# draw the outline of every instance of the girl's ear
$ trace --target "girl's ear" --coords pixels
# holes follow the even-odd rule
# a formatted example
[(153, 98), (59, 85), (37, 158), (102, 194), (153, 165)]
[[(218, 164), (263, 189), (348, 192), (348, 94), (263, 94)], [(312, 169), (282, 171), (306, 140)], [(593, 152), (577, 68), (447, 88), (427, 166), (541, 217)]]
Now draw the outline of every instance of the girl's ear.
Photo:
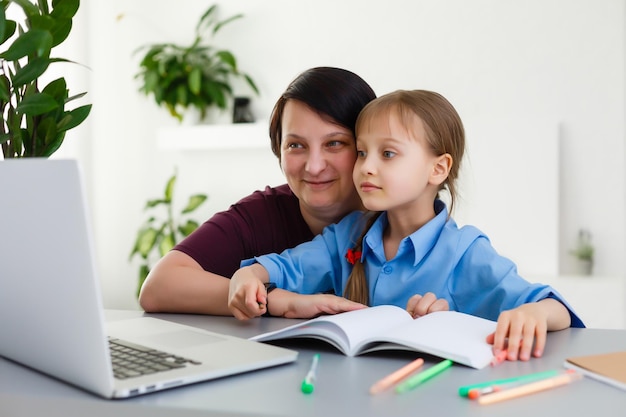
[(448, 177), (451, 168), (453, 163), (453, 159), (450, 154), (446, 153), (439, 156), (435, 161), (430, 177), (430, 183), (436, 185), (441, 185)]

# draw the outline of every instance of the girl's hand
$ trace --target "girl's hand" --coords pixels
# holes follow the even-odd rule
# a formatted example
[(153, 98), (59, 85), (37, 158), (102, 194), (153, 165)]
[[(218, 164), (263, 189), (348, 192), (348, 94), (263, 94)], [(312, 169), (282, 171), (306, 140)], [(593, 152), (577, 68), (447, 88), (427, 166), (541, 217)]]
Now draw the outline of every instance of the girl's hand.
[(235, 272), (229, 284), (228, 307), (235, 317), (240, 320), (245, 320), (259, 316), (266, 312), (267, 300), (267, 294), (264, 283), (269, 281), (269, 277), (267, 271), (259, 264), (254, 264), (247, 267), (244, 267)]
[(523, 361), (529, 360), (531, 356), (541, 357), (545, 347), (547, 331), (560, 330), (569, 327), (571, 323), (571, 318), (566, 307), (555, 299), (547, 298), (536, 302), (524, 304), (514, 309), (502, 312), (499, 316), (495, 332), (487, 337), (487, 343), (493, 344), (494, 355), (498, 356), (503, 350), (507, 350), (506, 359), (513, 361), (519, 359)]
[(312, 318), (324, 314), (335, 314), (365, 308), (368, 306), (331, 294), (315, 294), (309, 295), (293, 293), (282, 289), (277, 289), (271, 293), (270, 310), (271, 315), (289, 318)]
[(416, 294), (411, 297), (407, 303), (406, 310), (411, 314), (414, 319), (436, 311), (448, 311), (450, 307), (446, 299), (437, 299), (435, 293), (429, 292), (423, 295)]

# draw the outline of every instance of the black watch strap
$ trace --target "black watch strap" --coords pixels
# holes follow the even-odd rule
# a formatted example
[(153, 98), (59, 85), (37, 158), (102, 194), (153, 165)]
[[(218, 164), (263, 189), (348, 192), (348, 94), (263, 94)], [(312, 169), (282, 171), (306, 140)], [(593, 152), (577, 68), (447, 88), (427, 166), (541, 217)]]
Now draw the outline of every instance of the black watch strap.
[(269, 293), (275, 289), (277, 288), (275, 283), (269, 282), (270, 283), (265, 283), (265, 287), (267, 295), (266, 296), (266, 312), (261, 316), (266, 317), (271, 317), (271, 315), (269, 312)]

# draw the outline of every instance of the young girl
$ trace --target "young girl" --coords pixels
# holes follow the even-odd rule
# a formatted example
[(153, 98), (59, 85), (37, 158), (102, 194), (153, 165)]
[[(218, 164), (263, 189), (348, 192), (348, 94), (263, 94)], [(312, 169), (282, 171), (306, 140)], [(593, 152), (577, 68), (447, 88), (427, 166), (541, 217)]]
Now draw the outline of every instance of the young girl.
[[(268, 313), (286, 317), (311, 317), (383, 304), (391, 304), (404, 307), (415, 317), (439, 310), (455, 310), (497, 321), (496, 332), (487, 338), (497, 356), (507, 348), (509, 360), (528, 360), (531, 355), (542, 356), (547, 331), (585, 326), (558, 293), (549, 286), (529, 283), (520, 277), (513, 262), (497, 254), (485, 235), (473, 226), (458, 227), (438, 193), (446, 188), (450, 195), (450, 211), (454, 206), (456, 191), (455, 185), (465, 146), (464, 129), (457, 112), (445, 98), (434, 92), (416, 90), (393, 92), (372, 101), (360, 113), (356, 126), (358, 158), (353, 171), (353, 180), (368, 213), (354, 212), (336, 224), (329, 226), (313, 240), (281, 253), (258, 257), (243, 263), (249, 265), (236, 272), (230, 282), (229, 307), (236, 318), (245, 319)], [(272, 301), (268, 302), (268, 293), (275, 287), (283, 290), (272, 291)], [(338, 295), (319, 294), (331, 291)]]

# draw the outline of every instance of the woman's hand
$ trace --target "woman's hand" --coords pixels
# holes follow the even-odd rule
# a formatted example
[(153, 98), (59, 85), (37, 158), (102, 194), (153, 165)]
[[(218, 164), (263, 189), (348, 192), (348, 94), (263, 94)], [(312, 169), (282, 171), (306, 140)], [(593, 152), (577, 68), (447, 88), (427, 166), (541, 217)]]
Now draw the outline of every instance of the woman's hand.
[(434, 293), (430, 292), (423, 295), (416, 294), (411, 297), (407, 303), (406, 310), (411, 314), (414, 319), (436, 311), (449, 311), (449, 306), (448, 301), (442, 298), (438, 300)]
[(241, 321), (260, 316), (266, 312), (267, 300), (267, 294), (264, 283), (269, 282), (269, 276), (265, 268), (258, 263), (242, 268), (235, 272), (230, 281), (228, 299), (228, 307), (234, 316)]
[(549, 298), (540, 301), (524, 304), (514, 309), (502, 312), (497, 321), (496, 331), (487, 337), (487, 343), (493, 344), (494, 356), (498, 357), (506, 349), (506, 359), (512, 361), (518, 360), (527, 361), (531, 356), (541, 357), (545, 347), (547, 332), (551, 330), (560, 330), (570, 326), (571, 320), (568, 310), (557, 300)]

